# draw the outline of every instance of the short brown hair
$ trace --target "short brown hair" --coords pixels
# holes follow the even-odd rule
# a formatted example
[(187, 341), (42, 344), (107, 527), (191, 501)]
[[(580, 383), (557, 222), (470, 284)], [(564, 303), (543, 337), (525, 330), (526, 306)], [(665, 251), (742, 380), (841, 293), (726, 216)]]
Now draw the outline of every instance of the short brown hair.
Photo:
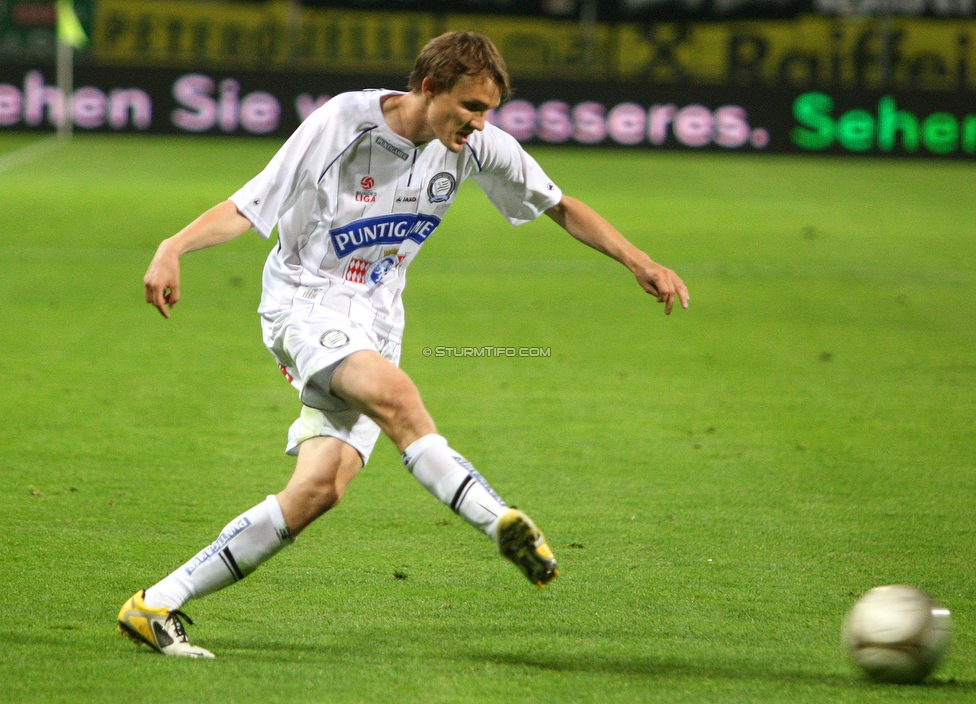
[(476, 76), (484, 73), (498, 86), (502, 99), (508, 98), (511, 91), (509, 78), (505, 64), (498, 50), (488, 37), (472, 32), (453, 31), (443, 34), (429, 41), (421, 51), (409, 78), (409, 89), (418, 92), (424, 79), (428, 77), (433, 79), (435, 93), (439, 93), (451, 90), (463, 75)]

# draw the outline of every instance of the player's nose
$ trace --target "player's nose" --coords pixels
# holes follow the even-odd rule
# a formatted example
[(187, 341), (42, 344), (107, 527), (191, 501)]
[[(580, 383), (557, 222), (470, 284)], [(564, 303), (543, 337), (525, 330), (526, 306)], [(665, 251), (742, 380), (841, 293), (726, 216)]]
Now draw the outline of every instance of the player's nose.
[(468, 123), (474, 130), (481, 131), (484, 129), (486, 122), (486, 116), (483, 114), (476, 116)]

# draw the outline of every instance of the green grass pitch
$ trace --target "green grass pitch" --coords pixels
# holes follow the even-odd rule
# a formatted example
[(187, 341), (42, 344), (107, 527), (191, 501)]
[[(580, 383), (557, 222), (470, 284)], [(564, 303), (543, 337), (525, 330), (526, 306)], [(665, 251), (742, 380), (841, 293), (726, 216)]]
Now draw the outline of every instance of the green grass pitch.
[[(547, 219), (512, 230), (474, 186), (468, 187), (410, 271), (403, 366), (418, 384), (442, 432), (504, 495), (539, 521), (561, 563), (563, 576), (543, 591), (531, 586), (482, 538), (416, 485), (385, 438), (341, 505), (244, 583), (189, 605), (191, 638), (219, 655), (213, 662), (166, 660), (115, 633), (116, 610), (131, 593), (154, 582), (213, 539), (227, 521), (283, 486), (293, 465), (282, 449), (298, 401), (262, 345), (256, 314), (262, 264), (270, 245), (251, 234), (222, 247), (184, 257), (183, 299), (168, 322), (143, 302), (141, 279), (158, 241), (237, 189), (274, 154), (274, 141), (81, 136), (68, 146), (0, 176), (3, 234), (0, 238), (0, 701), (5, 702), (949, 702), (976, 701), (976, 433), (976, 206), (972, 164), (540, 149), (533, 151), (563, 190), (592, 204), (653, 257), (677, 269), (692, 290), (692, 307), (668, 317), (622, 267), (573, 241)], [(930, 683), (922, 687), (871, 686), (852, 671), (839, 647), (839, 624), (858, 593), (887, 582), (917, 584), (952, 608), (956, 629), (951, 656)], [(424, 357), (423, 348), (484, 345), (549, 347), (552, 356), (520, 359)], [(33, 137), (4, 135), (0, 154), (22, 147)]]

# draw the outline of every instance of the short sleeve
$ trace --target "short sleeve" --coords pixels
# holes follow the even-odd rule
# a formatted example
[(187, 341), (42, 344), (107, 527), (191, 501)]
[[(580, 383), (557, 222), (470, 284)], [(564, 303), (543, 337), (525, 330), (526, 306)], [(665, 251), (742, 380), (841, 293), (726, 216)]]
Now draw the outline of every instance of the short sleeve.
[(562, 193), (534, 159), (530, 156), (512, 136), (489, 123), (483, 131), (468, 143), (476, 163), (472, 177), (484, 191), (491, 202), (512, 225), (519, 225), (537, 218), (548, 209), (558, 204), (562, 198)]
[(332, 111), (327, 104), (314, 112), (300, 125), (263, 170), (230, 198), (241, 213), (250, 220), (254, 228), (261, 237), (268, 238), (278, 221), (295, 203), (302, 190), (307, 187), (316, 188), (322, 165), (321, 137), (326, 131)]

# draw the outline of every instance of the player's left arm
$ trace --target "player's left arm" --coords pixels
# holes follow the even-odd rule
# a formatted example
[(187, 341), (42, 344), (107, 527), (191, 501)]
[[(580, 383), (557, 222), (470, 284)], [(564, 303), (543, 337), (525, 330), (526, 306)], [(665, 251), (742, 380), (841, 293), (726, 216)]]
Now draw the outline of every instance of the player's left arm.
[(644, 252), (627, 240), (613, 225), (584, 203), (576, 199), (563, 195), (559, 203), (545, 211), (547, 215), (579, 241), (616, 260), (628, 268), (645, 291), (655, 296), (659, 302), (665, 303), (665, 313), (670, 314), (676, 297), (682, 308), (689, 308), (689, 292), (683, 281), (674, 271), (655, 262)]

